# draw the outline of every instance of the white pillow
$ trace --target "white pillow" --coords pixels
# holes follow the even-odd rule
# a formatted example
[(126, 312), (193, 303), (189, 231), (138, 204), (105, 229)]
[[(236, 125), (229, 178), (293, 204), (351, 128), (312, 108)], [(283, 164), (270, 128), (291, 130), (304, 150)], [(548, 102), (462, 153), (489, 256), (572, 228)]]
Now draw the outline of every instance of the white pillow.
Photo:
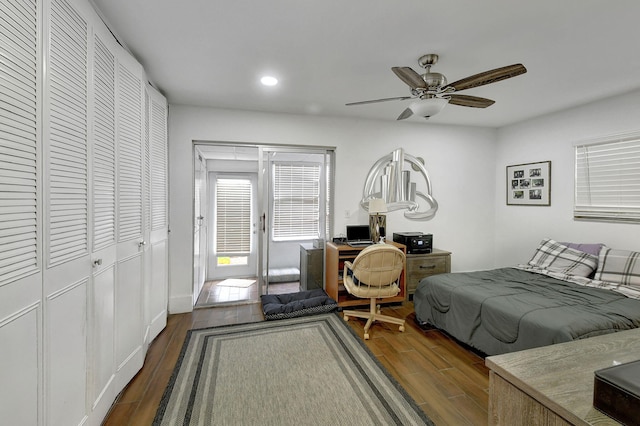
[(614, 249), (603, 247), (600, 252), (599, 256), (598, 267), (593, 279), (627, 286), (635, 287), (640, 291), (640, 252)]
[(532, 258), (528, 263), (529, 265), (549, 271), (569, 275), (588, 277), (596, 268), (598, 264), (598, 258), (593, 255), (577, 250), (568, 247), (551, 239), (543, 239), (537, 249)]

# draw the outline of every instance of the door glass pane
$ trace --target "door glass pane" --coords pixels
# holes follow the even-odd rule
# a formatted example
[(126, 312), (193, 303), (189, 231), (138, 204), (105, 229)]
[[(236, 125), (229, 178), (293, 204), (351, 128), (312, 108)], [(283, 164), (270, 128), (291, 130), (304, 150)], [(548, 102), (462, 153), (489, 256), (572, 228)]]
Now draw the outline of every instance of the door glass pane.
[(251, 220), (252, 198), (252, 189), (251, 180), (244, 178), (217, 178), (216, 183), (216, 216), (215, 220), (216, 232), (216, 249), (218, 266), (233, 265), (247, 265), (251, 246), (251, 240), (252, 224)]

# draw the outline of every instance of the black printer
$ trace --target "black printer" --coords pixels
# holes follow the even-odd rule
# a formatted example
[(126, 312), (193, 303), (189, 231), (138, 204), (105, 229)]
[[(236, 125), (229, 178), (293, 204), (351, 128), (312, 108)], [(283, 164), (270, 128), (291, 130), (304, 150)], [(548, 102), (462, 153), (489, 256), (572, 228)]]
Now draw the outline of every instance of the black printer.
[(433, 249), (433, 238), (432, 234), (424, 234), (420, 232), (403, 232), (397, 233), (393, 232), (393, 241), (405, 245), (407, 253), (412, 254), (418, 254), (431, 253)]

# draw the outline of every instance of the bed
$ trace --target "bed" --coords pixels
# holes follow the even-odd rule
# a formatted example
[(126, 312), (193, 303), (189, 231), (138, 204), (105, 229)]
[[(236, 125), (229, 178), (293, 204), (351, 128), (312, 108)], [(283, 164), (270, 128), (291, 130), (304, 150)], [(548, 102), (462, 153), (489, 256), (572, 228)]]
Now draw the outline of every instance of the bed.
[(560, 243), (550, 239), (543, 239), (528, 264), (485, 271), (443, 274), (427, 277), (420, 282), (414, 295), (416, 320), (421, 324), (439, 328), (458, 340), (487, 355), (494, 355), (579, 339), (640, 327), (640, 252), (617, 250), (598, 244), (596, 255), (569, 243)]

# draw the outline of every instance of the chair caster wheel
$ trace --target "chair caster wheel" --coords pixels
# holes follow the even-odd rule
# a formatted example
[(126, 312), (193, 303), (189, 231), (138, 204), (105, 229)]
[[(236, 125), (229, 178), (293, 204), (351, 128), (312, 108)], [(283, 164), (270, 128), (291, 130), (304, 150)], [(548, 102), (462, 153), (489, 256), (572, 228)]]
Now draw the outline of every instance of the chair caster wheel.
[(402, 332), (406, 331), (405, 330), (405, 329), (404, 325), (400, 325), (399, 327), (399, 331)]
[(369, 340), (369, 335), (370, 334), (366, 333), (364, 335), (364, 340)]

